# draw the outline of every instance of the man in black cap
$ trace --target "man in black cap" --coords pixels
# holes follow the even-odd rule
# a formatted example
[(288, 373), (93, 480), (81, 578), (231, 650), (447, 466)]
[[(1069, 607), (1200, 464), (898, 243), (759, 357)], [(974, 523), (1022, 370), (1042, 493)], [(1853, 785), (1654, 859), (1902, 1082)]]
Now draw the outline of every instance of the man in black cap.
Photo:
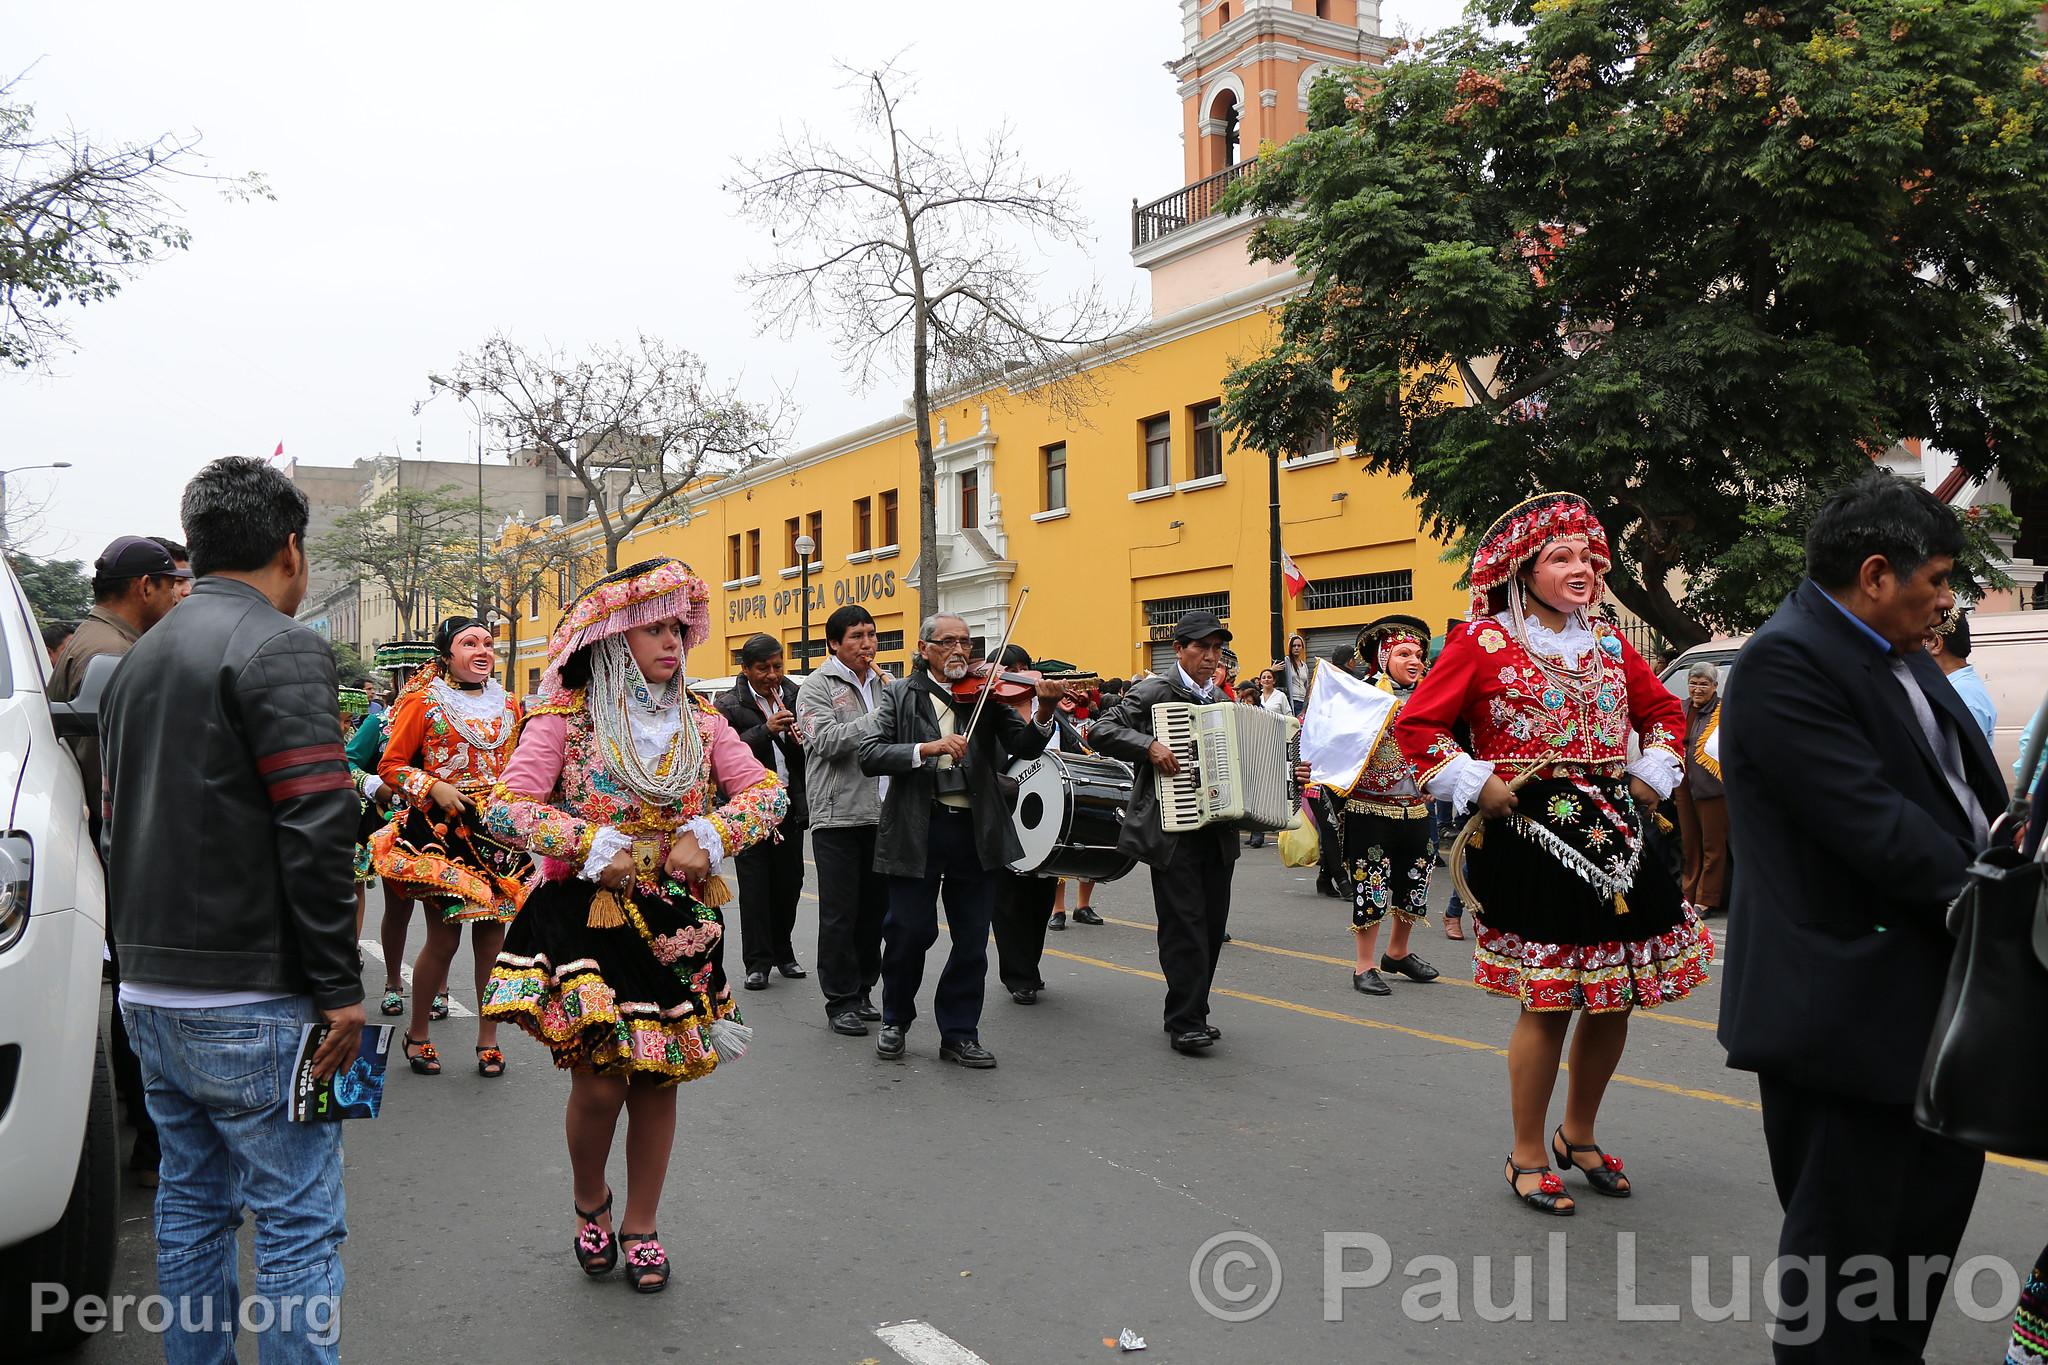
[(1135, 792), (1119, 838), (1119, 850), (1150, 866), (1161, 967), (1167, 982), (1164, 1024), (1174, 1050), (1191, 1055), (1211, 1046), (1222, 1034), (1208, 1023), (1210, 986), (1227, 929), (1231, 876), (1239, 851), (1236, 827), (1223, 823), (1171, 835), (1163, 829), (1157, 790), (1157, 777), (1178, 775), (1180, 767), (1170, 748), (1152, 733), (1152, 707), (1160, 702), (1230, 705), (1216, 679), (1224, 646), (1232, 637), (1213, 613), (1193, 610), (1182, 617), (1174, 629), (1175, 665), (1133, 684), (1118, 702), (1102, 714), (1088, 739), (1098, 752), (1129, 762), (1135, 768)]
[[(139, 638), (172, 610), (190, 591), (189, 553), (182, 544), (154, 537), (123, 536), (110, 543), (95, 563), (91, 586), (95, 603), (54, 660), (48, 695), (53, 702), (75, 699), (89, 660), (103, 655), (124, 656)], [(118, 1009), (113, 1014), (109, 1053), (115, 1082), (135, 1138), (129, 1166), (145, 1185), (156, 1185), (159, 1162), (158, 1136), (145, 1104), (139, 1066)], [(101, 827), (101, 772), (99, 740), (96, 736), (67, 740), (78, 763), (88, 799), (89, 822), (96, 850)], [(109, 978), (119, 990), (119, 972), (109, 955)]]

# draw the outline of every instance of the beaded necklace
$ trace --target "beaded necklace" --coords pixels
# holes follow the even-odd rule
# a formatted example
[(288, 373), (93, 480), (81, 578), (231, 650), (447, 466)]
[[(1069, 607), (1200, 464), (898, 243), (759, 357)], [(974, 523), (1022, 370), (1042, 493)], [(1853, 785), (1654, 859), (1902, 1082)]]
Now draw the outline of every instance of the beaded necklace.
[[(680, 711), (682, 696), (679, 680), (672, 678), (657, 695), (649, 686), (632, 657), (625, 636), (611, 636), (592, 645), (591, 684), (587, 694), (593, 730), (602, 745), (608, 765), (625, 785), (645, 800), (660, 806), (675, 806), (696, 781), (703, 757), (702, 738), (692, 716)], [(657, 720), (672, 711), (677, 712), (675, 732), (652, 761), (642, 756), (635, 721)]]

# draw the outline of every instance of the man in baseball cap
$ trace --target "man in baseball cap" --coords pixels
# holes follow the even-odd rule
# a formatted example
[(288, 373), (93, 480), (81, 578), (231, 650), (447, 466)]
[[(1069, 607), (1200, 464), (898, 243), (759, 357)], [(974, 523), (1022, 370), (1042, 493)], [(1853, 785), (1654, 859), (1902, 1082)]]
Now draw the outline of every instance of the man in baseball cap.
[[(92, 583), (94, 605), (54, 659), (48, 695), (53, 702), (74, 699), (89, 661), (100, 655), (123, 656), (142, 635), (163, 618), (190, 592), (192, 576), (186, 547), (176, 542), (154, 537), (122, 536), (111, 542), (95, 562)], [(155, 1185), (159, 1151), (156, 1131), (145, 1106), (140, 1071), (118, 1009), (113, 1012), (111, 1055), (115, 1083), (136, 1138), (129, 1167), (146, 1184)], [(99, 742), (96, 736), (65, 741), (74, 751), (87, 794), (94, 848), (99, 848), (101, 775)]]

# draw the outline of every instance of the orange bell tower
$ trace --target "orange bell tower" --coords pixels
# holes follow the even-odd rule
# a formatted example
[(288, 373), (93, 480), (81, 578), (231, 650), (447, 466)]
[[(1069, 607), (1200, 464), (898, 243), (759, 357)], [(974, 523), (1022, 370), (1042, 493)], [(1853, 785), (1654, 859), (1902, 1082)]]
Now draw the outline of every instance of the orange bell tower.
[(1308, 88), (1327, 69), (1382, 63), (1392, 46), (1380, 35), (1378, 0), (1181, 0), (1184, 51), (1165, 66), (1176, 79), (1183, 107), (1184, 187), (1149, 203), (1133, 203), (1132, 246), (1134, 263), (1152, 273), (1154, 316), (1166, 314), (1276, 272), (1274, 267), (1245, 261), (1244, 246), (1249, 220), (1212, 215), (1216, 200), (1265, 144), (1281, 145), (1306, 129)]

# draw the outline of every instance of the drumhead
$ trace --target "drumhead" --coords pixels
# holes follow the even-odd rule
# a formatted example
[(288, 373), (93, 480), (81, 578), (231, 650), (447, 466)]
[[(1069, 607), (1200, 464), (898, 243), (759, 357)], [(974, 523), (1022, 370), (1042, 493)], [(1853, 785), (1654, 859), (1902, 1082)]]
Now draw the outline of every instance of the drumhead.
[(1007, 774), (1018, 783), (1017, 798), (1011, 821), (1023, 850), (1021, 856), (1009, 863), (1012, 871), (1033, 872), (1051, 858), (1058, 847), (1067, 816), (1067, 793), (1064, 775), (1056, 754), (1048, 754), (1014, 764)]

